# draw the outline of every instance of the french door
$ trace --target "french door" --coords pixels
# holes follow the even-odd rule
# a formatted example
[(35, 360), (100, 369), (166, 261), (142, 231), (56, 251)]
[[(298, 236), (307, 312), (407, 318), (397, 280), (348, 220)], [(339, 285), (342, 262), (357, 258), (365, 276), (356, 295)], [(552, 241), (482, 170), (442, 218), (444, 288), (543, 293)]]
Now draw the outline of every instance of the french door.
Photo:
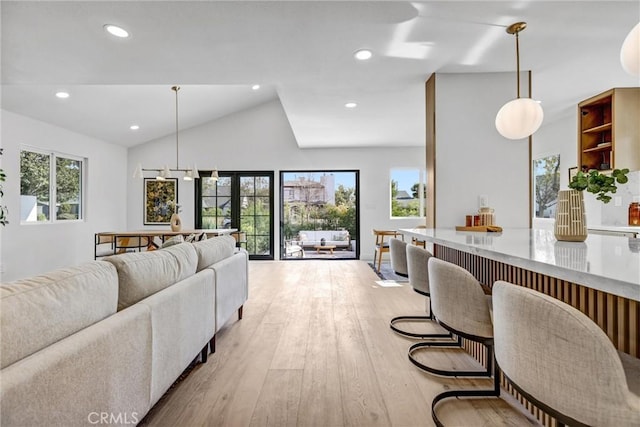
[(199, 183), (196, 187), (196, 228), (208, 229), (219, 228), (237, 228), (243, 237), (240, 241), (240, 245), (248, 251), (250, 259), (274, 259), (273, 194), (273, 172), (219, 172), (219, 179), (212, 178), (210, 172), (199, 171), (200, 177)]

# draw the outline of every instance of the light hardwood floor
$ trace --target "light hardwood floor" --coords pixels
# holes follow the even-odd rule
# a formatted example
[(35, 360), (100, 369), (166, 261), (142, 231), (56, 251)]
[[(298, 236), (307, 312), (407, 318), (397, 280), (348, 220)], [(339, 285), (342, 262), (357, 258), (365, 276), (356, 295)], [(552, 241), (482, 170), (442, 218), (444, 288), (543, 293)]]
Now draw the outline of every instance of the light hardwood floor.
[[(158, 402), (140, 425), (149, 426), (433, 426), (430, 410), (431, 399), (441, 391), (454, 388), (491, 388), (490, 380), (471, 380), (437, 377), (420, 371), (407, 360), (407, 350), (412, 341), (392, 333), (387, 322), (396, 315), (424, 315), (424, 300), (407, 286), (383, 287), (376, 285), (378, 278), (367, 264), (361, 261), (255, 261), (250, 263), (250, 290), (242, 321), (234, 319), (218, 333), (216, 353), (210, 355), (207, 364), (199, 364)], [(447, 425), (466, 426), (531, 425), (536, 423), (513, 406), (496, 399), (484, 400), (465, 400), (439, 404), (438, 413)], [(442, 357), (441, 363), (454, 364), (465, 362), (467, 356)]]

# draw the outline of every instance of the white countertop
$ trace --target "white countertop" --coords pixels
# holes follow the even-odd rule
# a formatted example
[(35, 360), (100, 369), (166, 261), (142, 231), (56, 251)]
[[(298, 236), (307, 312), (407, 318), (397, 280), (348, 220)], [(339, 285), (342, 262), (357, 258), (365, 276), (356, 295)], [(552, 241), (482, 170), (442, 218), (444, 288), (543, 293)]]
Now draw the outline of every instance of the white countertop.
[(640, 226), (623, 226), (601, 225), (587, 225), (587, 229), (590, 230), (611, 231), (616, 232), (624, 232), (631, 233), (640, 234)]
[(552, 230), (534, 229), (504, 229), (501, 233), (457, 231), (453, 229), (400, 229), (403, 234), (455, 249), (474, 254), (547, 275), (634, 300), (640, 302), (640, 239), (631, 239), (626, 237), (590, 234), (585, 242), (559, 242), (555, 238)]

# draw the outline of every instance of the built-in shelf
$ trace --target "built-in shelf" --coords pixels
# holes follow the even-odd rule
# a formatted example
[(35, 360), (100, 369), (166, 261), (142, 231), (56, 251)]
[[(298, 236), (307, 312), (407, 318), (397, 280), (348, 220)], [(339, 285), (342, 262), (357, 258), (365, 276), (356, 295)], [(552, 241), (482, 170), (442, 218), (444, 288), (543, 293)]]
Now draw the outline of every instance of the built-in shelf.
[(586, 129), (581, 132), (585, 133), (595, 133), (604, 131), (612, 129), (612, 123), (606, 123), (592, 128)]
[(640, 88), (614, 88), (583, 101), (578, 104), (578, 167), (588, 170), (594, 169), (603, 171), (607, 170), (627, 168), (634, 170), (640, 169), (640, 126), (638, 118), (640, 114)]
[(584, 153), (598, 152), (603, 151), (610, 151), (612, 146), (611, 142), (607, 142), (609, 143), (599, 144), (596, 147), (583, 150)]

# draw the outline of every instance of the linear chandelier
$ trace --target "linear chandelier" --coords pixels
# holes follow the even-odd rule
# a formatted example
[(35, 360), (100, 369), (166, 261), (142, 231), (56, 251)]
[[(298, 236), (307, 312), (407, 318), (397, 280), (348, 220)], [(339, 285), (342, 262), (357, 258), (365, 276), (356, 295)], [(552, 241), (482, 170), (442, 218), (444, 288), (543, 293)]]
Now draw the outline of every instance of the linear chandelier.
[(520, 98), (520, 72), (519, 41), (518, 34), (526, 28), (526, 22), (518, 22), (509, 26), (506, 30), (508, 34), (515, 35), (516, 41), (517, 83), (517, 98), (510, 101), (503, 105), (496, 115), (495, 125), (499, 133), (506, 138), (514, 140), (525, 138), (536, 132), (542, 123), (544, 115), (542, 108), (539, 102), (529, 98)]
[[(134, 178), (143, 178), (145, 171), (151, 171), (156, 172), (156, 180), (165, 180), (172, 177), (172, 172), (184, 172), (183, 180), (190, 181), (200, 177), (195, 162), (193, 169), (189, 166), (185, 169), (179, 167), (179, 131), (178, 98), (178, 91), (180, 90), (180, 86), (171, 86), (171, 90), (175, 92), (175, 116), (176, 130), (175, 134), (176, 142), (176, 168), (169, 168), (168, 164), (166, 164), (160, 169), (154, 169), (142, 168), (141, 163), (138, 163), (133, 175)], [(211, 179), (218, 180), (218, 173), (216, 169), (214, 169), (211, 175)]]

